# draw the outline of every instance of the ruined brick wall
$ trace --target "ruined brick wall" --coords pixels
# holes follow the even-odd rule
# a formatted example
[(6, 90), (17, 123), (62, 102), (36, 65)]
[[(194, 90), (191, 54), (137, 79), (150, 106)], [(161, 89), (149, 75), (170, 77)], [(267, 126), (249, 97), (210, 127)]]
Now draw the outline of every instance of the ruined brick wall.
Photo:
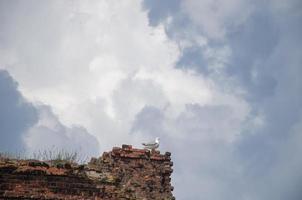
[(171, 185), (171, 181), (170, 176), (172, 172), (172, 164), (169, 151), (162, 155), (157, 151), (151, 153), (147, 150), (135, 149), (128, 145), (123, 145), (122, 149), (115, 147), (112, 151), (104, 153), (102, 157), (98, 158), (92, 158), (88, 164), (84, 165), (78, 165), (67, 163), (61, 163), (54, 165), (49, 162), (44, 162), (33, 160), (14, 160), (4, 159), (0, 160), (0, 199), (64, 199), (68, 200), (75, 199), (91, 199), (95, 200), (120, 199), (125, 199), (150, 200), (148, 199), (168, 200), (175, 199), (172, 194), (173, 187)]

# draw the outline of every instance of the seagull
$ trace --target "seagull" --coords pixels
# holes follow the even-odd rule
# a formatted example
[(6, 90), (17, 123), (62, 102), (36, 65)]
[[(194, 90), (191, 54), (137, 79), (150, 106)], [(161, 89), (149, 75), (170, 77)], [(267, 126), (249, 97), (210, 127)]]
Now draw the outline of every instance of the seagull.
[(146, 143), (142, 143), (142, 144), (144, 147), (144, 149), (153, 150), (157, 149), (159, 146), (159, 141), (160, 143), (159, 139), (160, 140), (158, 136), (157, 138), (156, 136), (155, 141), (153, 141)]

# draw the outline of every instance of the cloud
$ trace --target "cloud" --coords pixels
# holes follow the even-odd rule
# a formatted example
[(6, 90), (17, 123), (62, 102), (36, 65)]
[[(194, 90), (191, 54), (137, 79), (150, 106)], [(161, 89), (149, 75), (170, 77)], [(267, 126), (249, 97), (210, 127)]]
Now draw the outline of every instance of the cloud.
[[(65, 126), (70, 127), (74, 124), (82, 125), (100, 141), (102, 150), (106, 150), (113, 145), (118, 145), (125, 142), (131, 142), (137, 139), (128, 136), (136, 116), (144, 106), (150, 105), (162, 109), (168, 106), (170, 115), (177, 115), (184, 108), (186, 103), (195, 103), (204, 104), (212, 98), (212, 83), (201, 76), (191, 72), (184, 72), (173, 67), (179, 55), (179, 50), (176, 44), (167, 38), (163, 26), (155, 27), (148, 26), (148, 20), (145, 12), (142, 12), (140, 2), (127, 1), (123, 3), (100, 1), (89, 4), (78, 2), (63, 2), (34, 3), (37, 11), (32, 13), (30, 3), (23, 4), (19, 2), (17, 6), (2, 6), (11, 9), (12, 17), (4, 19), (4, 30), (2, 39), (7, 42), (6, 48), (1, 48), (6, 54), (2, 62), (5, 67), (20, 84), (20, 88), (23, 94), (33, 102), (41, 102), (50, 106), (55, 114)], [(23, 27), (22, 33), (18, 31), (19, 27)]]
[[(298, 77), (301, 72), (301, 45), (298, 41), (301, 33), (301, 12), (298, 11), (301, 5), (298, 1), (291, 1), (284, 4), (279, 1), (253, 2), (243, 1), (239, 2), (233, 1), (227, 5), (219, 1), (212, 2), (204, 1), (182, 1), (178, 11), (174, 13), (169, 11), (166, 18), (162, 17), (155, 26), (159, 24), (165, 25), (168, 36), (179, 44), (181, 56), (177, 64), (183, 70), (192, 70), (211, 78), (220, 88), (234, 88), (239, 87), (243, 92), (242, 101), (246, 102), (251, 110), (244, 122), (238, 126), (240, 134), (232, 145), (221, 145), (226, 153), (218, 153), (217, 158), (224, 160), (224, 164), (218, 170), (223, 171), (226, 166), (231, 166), (239, 169), (238, 173), (227, 172), (230, 176), (222, 181), (213, 181), (220, 177), (219, 174), (204, 172), (202, 166), (194, 174), (198, 174), (198, 179), (205, 175), (210, 175), (206, 191), (189, 198), (222, 199), (218, 194), (224, 194), (223, 199), (282, 199), (286, 198), (299, 199), (302, 195), (296, 188), (301, 186), (301, 178), (294, 175), (296, 171), (289, 171), (302, 163), (297, 155), (301, 150), (294, 140), (301, 135), (300, 123), (301, 113), (301, 84)], [(154, 5), (148, 5), (149, 13), (156, 13)], [(207, 163), (214, 163), (215, 157), (205, 158)], [(185, 176), (190, 176), (190, 172), (177, 178), (181, 183)], [(217, 117), (212, 119), (218, 125), (223, 124)], [(209, 147), (201, 146), (199, 151), (206, 151)], [(286, 161), (289, 152), (293, 152), (290, 160)], [(180, 194), (183, 199), (188, 199), (189, 195)], [(191, 120), (183, 124), (187, 125), (195, 120)], [(194, 127), (201, 131), (200, 126), (196, 125)], [(149, 20), (152, 21), (153, 16), (149, 14)], [(184, 32), (183, 23), (184, 19), (186, 23)], [(232, 182), (233, 186), (229, 188), (228, 183)], [(219, 166), (216, 162), (211, 168)], [(209, 52), (215, 52), (208, 58)], [(209, 125), (213, 130), (216, 125)], [(175, 1), (170, 4), (180, 4)], [(145, 9), (147, 4), (144, 0)]]
[(96, 138), (89, 134), (85, 128), (79, 126), (67, 127), (62, 124), (57, 117), (53, 113), (49, 107), (44, 105), (38, 107), (39, 119), (38, 123), (31, 127), (24, 136), (26, 145), (26, 149), (28, 154), (33, 154), (39, 152), (55, 150), (61, 151), (61, 150), (72, 153), (77, 153), (80, 159), (85, 159), (89, 156), (96, 156), (99, 152), (99, 144)]
[(150, 25), (154, 26), (158, 25), (161, 21), (165, 19), (171, 15), (173, 15), (178, 11), (179, 11), (180, 4), (180, 0), (167, 0), (163, 2), (164, 1), (156, 0), (147, 0), (142, 2), (143, 3), (143, 7), (147, 10), (148, 14), (149, 21)]
[(22, 139), (23, 135), (32, 125), (36, 123), (37, 119), (37, 112), (34, 106), (25, 99), (19, 91), (17, 83), (14, 81), (7, 71), (3, 70), (0, 70), (0, 125), (0, 132), (1, 136), (0, 145), (0, 150), (6, 152), (10, 152), (19, 153), (24, 150), (25, 147)]
[[(205, 60), (215, 63), (213, 69), (225, 62), (223, 57), (229, 54), (228, 48), (222, 47), (220, 51), (215, 48), (208, 48), (208, 39), (204, 37), (191, 37), (188, 33), (184, 42), (179, 45), (180, 40), (174, 41), (166, 34), (164, 24), (159, 24), (155, 27), (149, 26), (147, 13), (142, 11), (140, 2), (127, 1), (123, 3), (112, 1), (96, 1), (88, 4), (75, 1), (70, 6), (68, 2), (60, 2), (34, 3), (37, 11), (32, 13), (30, 3), (13, 6), (11, 12), (12, 17), (6, 20), (2, 39), (9, 42), (0, 50), (7, 53), (2, 58), (3, 65), (20, 84), (20, 90), (31, 101), (49, 105), (52, 110), (39, 108), (39, 122), (29, 130), (25, 142), (30, 151), (40, 147), (42, 138), (50, 138), (45, 146), (56, 143), (70, 147), (81, 146), (77, 141), (68, 142), (74, 124), (83, 127), (82, 132), (89, 132), (99, 141), (101, 150), (107, 150), (122, 143), (129, 143), (139, 146), (140, 142), (157, 135), (163, 138), (161, 150), (170, 149), (175, 155), (175, 180), (176, 194), (180, 199), (199, 198), (197, 185), (201, 184), (205, 186), (204, 192), (210, 191), (208, 196), (213, 196), (216, 186), (228, 192), (228, 178), (218, 179), (214, 173), (201, 175), (200, 170), (205, 166), (209, 170), (216, 167), (226, 163), (229, 171), (236, 174), (238, 170), (232, 171), (232, 156), (232, 145), (249, 115), (250, 108), (242, 98), (242, 92), (237, 87), (233, 87), (229, 82), (222, 87), (210, 77), (190, 69), (174, 67), (183, 55), (182, 49), (193, 47), (195, 42), (207, 52)], [(219, 148), (211, 160), (209, 154), (217, 144)], [(181, 189), (182, 183), (190, 184), (194, 183), (196, 187)], [(86, 134), (88, 144), (93, 144), (93, 138)], [(24, 27), (22, 33), (17, 31), (19, 26)], [(213, 178), (212, 184), (206, 185)], [(82, 138), (83, 133), (76, 137)], [(214, 59), (218, 54), (219, 60)], [(190, 196), (186, 191), (190, 191)]]
[(214, 39), (224, 39), (225, 35), (234, 28), (244, 23), (246, 19), (249, 15), (253, 8), (253, 4), (248, 1), (231, 0), (227, 2), (220, 0), (216, 1), (204, 0), (202, 1), (190, 0), (188, 1), (182, 1), (182, 7), (183, 11), (187, 14), (193, 23), (201, 28), (202, 32), (209, 38)]
[(19, 89), (29, 102), (48, 106), (36, 106), (39, 120), (26, 134), (26, 144), (29, 150), (39, 148), (44, 137), (49, 138), (47, 145), (58, 144), (72, 149), (88, 145), (94, 148), (82, 150), (90, 154), (97, 150), (96, 137), (102, 152), (122, 143), (130, 143), (137, 146), (143, 141), (159, 135), (162, 139), (161, 150), (170, 150), (175, 164), (173, 178), (176, 198), (181, 199), (282, 199), (286, 198), (297, 199), (302, 196), (298, 189), (301, 184), (299, 169), (301, 165), (299, 141), (301, 133), (301, 83), (300, 78), (301, 48), (299, 43), (301, 32), (300, 1), (289, 1), (285, 4), (280, 1), (255, 2), (234, 0), (226, 2), (222, 1), (126, 1), (50, 1), (46, 2), (34, 1), (21, 2), (13, 1), (1, 2), (0, 11), (1, 32), (0, 37), (0, 63), (19, 84)]
[[(155, 26), (161, 23), (167, 24), (169, 28), (181, 27), (186, 26), (192, 30), (186, 30), (189, 32), (195, 29), (201, 32), (205, 36), (210, 39), (220, 40), (224, 40), (227, 35), (230, 31), (243, 24), (253, 10), (254, 5), (248, 1), (243, 1), (233, 0), (226, 2), (221, 0), (215, 1), (205, 0), (201, 1), (191, 0), (186, 1), (176, 0), (170, 0), (163, 3), (160, 1), (153, 1), (145, 0), (143, 2), (143, 6), (148, 12), (148, 14), (150, 25)], [(180, 32), (186, 32), (185, 30)]]
[(2, 152), (6, 152), (31, 155), (40, 151), (57, 149), (69, 152), (77, 152), (83, 158), (87, 156), (97, 155), (99, 152), (99, 148), (97, 140), (87, 132), (87, 130), (80, 126), (73, 126), (70, 128), (63, 125), (57, 117), (57, 116), (53, 114), (50, 107), (45, 105), (35, 105), (24, 98), (18, 89), (18, 85), (12, 78), (6, 70), (0, 70), (0, 94), (1, 98), (0, 105), (0, 109), (1, 113), (0, 118), (0, 123), (1, 142), (0, 149)]
[[(241, 182), (241, 165), (233, 154), (234, 148), (234, 142), (244, 124), (245, 118), (248, 113), (248, 109), (243, 101), (243, 112), (234, 113), (235, 109), (232, 105), (207, 105), (203, 106), (196, 104), (187, 104), (184, 110), (177, 117), (172, 117), (164, 110), (160, 110), (151, 106), (146, 107), (136, 116), (136, 120), (132, 128), (133, 134), (144, 135), (146, 137), (153, 138), (157, 136), (161, 137), (162, 145), (171, 151), (175, 165), (174, 166), (173, 183), (176, 187), (175, 194), (178, 199), (197, 199), (204, 198), (208, 199), (235, 198), (239, 191), (232, 189), (235, 184), (239, 189)], [(236, 182), (232, 185), (228, 184), (231, 180)]]

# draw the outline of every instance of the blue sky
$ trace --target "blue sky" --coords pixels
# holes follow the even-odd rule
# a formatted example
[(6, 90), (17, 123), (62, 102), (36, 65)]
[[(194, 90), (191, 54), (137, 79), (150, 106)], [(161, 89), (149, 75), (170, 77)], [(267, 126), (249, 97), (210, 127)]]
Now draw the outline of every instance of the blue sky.
[(302, 184), (302, 144), (302, 48), (302, 3), (298, 0), (241, 1), (237, 0), (191, 0), (93, 1), (26, 1), (0, 0), (0, 151), (21, 151), (26, 154), (55, 147), (80, 152), (86, 156), (94, 156), (126, 142), (140, 148), (140, 142), (161, 136), (161, 151), (171, 151), (174, 163), (173, 184), (175, 188), (174, 195), (181, 200), (252, 200), (283, 199), (298, 200), (302, 198), (301, 188)]

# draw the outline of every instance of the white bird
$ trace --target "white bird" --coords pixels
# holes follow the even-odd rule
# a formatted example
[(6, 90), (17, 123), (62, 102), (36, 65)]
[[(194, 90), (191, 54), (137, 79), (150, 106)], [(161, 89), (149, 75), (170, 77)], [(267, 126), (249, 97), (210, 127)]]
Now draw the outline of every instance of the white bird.
[(158, 136), (157, 138), (156, 136), (155, 141), (153, 141), (146, 143), (142, 143), (142, 144), (144, 147), (144, 149), (154, 150), (158, 148), (159, 146), (160, 140)]

